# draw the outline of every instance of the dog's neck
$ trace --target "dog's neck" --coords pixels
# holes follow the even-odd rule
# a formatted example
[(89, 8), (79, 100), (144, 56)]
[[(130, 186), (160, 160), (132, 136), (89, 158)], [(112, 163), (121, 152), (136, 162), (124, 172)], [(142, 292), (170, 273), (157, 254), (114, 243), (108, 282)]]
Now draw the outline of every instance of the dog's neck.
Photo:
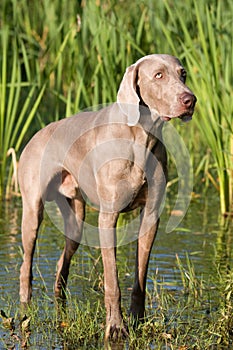
[(140, 105), (140, 116), (139, 123), (138, 123), (143, 129), (145, 133), (146, 138), (145, 139), (145, 143), (147, 147), (152, 148), (157, 141), (158, 140), (162, 142), (162, 130), (164, 123), (164, 122), (156, 112), (148, 110), (150, 108)]
[(164, 122), (161, 118), (156, 110), (150, 110), (149, 106), (145, 103), (141, 95), (140, 91), (140, 87), (137, 83), (136, 87), (136, 91), (139, 98), (139, 103), (140, 117), (139, 122), (147, 133), (149, 133), (159, 138), (161, 137), (162, 129)]

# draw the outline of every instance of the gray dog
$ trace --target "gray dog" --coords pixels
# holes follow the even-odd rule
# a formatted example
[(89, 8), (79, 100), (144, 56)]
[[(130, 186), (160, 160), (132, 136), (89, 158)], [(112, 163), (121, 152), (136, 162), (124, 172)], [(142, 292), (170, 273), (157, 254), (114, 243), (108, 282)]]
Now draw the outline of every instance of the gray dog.
[(61, 212), (64, 220), (66, 245), (58, 263), (55, 285), (55, 295), (64, 299), (71, 258), (80, 244), (85, 213), (86, 199), (99, 209), (99, 239), (104, 269), (104, 280), (106, 315), (106, 338), (127, 335), (127, 328), (123, 323), (120, 302), (121, 298), (116, 265), (116, 225), (119, 213), (141, 207), (141, 222), (138, 237), (135, 279), (132, 295), (130, 313), (137, 320), (143, 319), (145, 310), (145, 299), (146, 277), (150, 253), (157, 230), (159, 219), (158, 212), (166, 185), (166, 151), (162, 141), (162, 129), (164, 122), (178, 117), (185, 121), (191, 119), (196, 101), (196, 97), (185, 84), (186, 73), (178, 59), (172, 56), (153, 54), (142, 58), (126, 70), (117, 95), (117, 102), (96, 112), (86, 112), (52, 123), (37, 133), (24, 149), (19, 162), (19, 181), (23, 202), (22, 235), (24, 258), (20, 275), (20, 295), (22, 303), (29, 303), (32, 292), (32, 261), (39, 227), (43, 217), (44, 202), (55, 200)]

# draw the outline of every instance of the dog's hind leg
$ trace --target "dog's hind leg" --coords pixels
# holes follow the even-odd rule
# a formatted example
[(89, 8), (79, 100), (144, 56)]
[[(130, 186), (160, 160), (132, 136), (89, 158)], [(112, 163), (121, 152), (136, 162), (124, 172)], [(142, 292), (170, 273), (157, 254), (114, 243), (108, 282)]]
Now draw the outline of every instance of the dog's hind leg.
[(24, 254), (23, 257), (23, 262), (20, 271), (20, 299), (21, 303), (27, 303), (30, 301), (32, 293), (32, 279), (33, 277), (32, 272), (32, 268), (33, 256), (35, 248), (37, 236), (40, 224), (43, 218), (43, 204), (41, 198), (34, 201), (30, 201), (25, 197), (23, 195), (23, 204), (22, 227), (22, 241)]
[(59, 196), (56, 201), (59, 207), (62, 214), (64, 220), (65, 240), (65, 246), (57, 265), (57, 271), (55, 284), (54, 288), (55, 296), (56, 297), (64, 299), (66, 297), (65, 292), (69, 271), (70, 264), (72, 257), (78, 248), (82, 237), (82, 232), (85, 215), (85, 203), (81, 197), (77, 199), (70, 199), (63, 196)]

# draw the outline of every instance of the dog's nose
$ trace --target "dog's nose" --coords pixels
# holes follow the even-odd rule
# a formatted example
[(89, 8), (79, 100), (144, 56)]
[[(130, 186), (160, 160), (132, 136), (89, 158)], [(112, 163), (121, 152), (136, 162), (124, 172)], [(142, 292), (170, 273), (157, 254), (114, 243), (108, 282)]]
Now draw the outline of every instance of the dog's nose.
[(188, 108), (193, 108), (195, 104), (197, 99), (196, 98), (194, 94), (185, 92), (186, 93), (183, 93), (180, 97), (181, 103), (187, 107)]

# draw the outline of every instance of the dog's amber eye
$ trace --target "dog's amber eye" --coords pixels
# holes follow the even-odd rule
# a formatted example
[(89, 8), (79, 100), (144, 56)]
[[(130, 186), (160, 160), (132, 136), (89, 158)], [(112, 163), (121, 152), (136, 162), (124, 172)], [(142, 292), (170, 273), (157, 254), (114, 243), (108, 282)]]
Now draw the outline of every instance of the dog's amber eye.
[(163, 76), (164, 75), (160, 72), (159, 72), (155, 74), (155, 78), (157, 79), (161, 79)]

